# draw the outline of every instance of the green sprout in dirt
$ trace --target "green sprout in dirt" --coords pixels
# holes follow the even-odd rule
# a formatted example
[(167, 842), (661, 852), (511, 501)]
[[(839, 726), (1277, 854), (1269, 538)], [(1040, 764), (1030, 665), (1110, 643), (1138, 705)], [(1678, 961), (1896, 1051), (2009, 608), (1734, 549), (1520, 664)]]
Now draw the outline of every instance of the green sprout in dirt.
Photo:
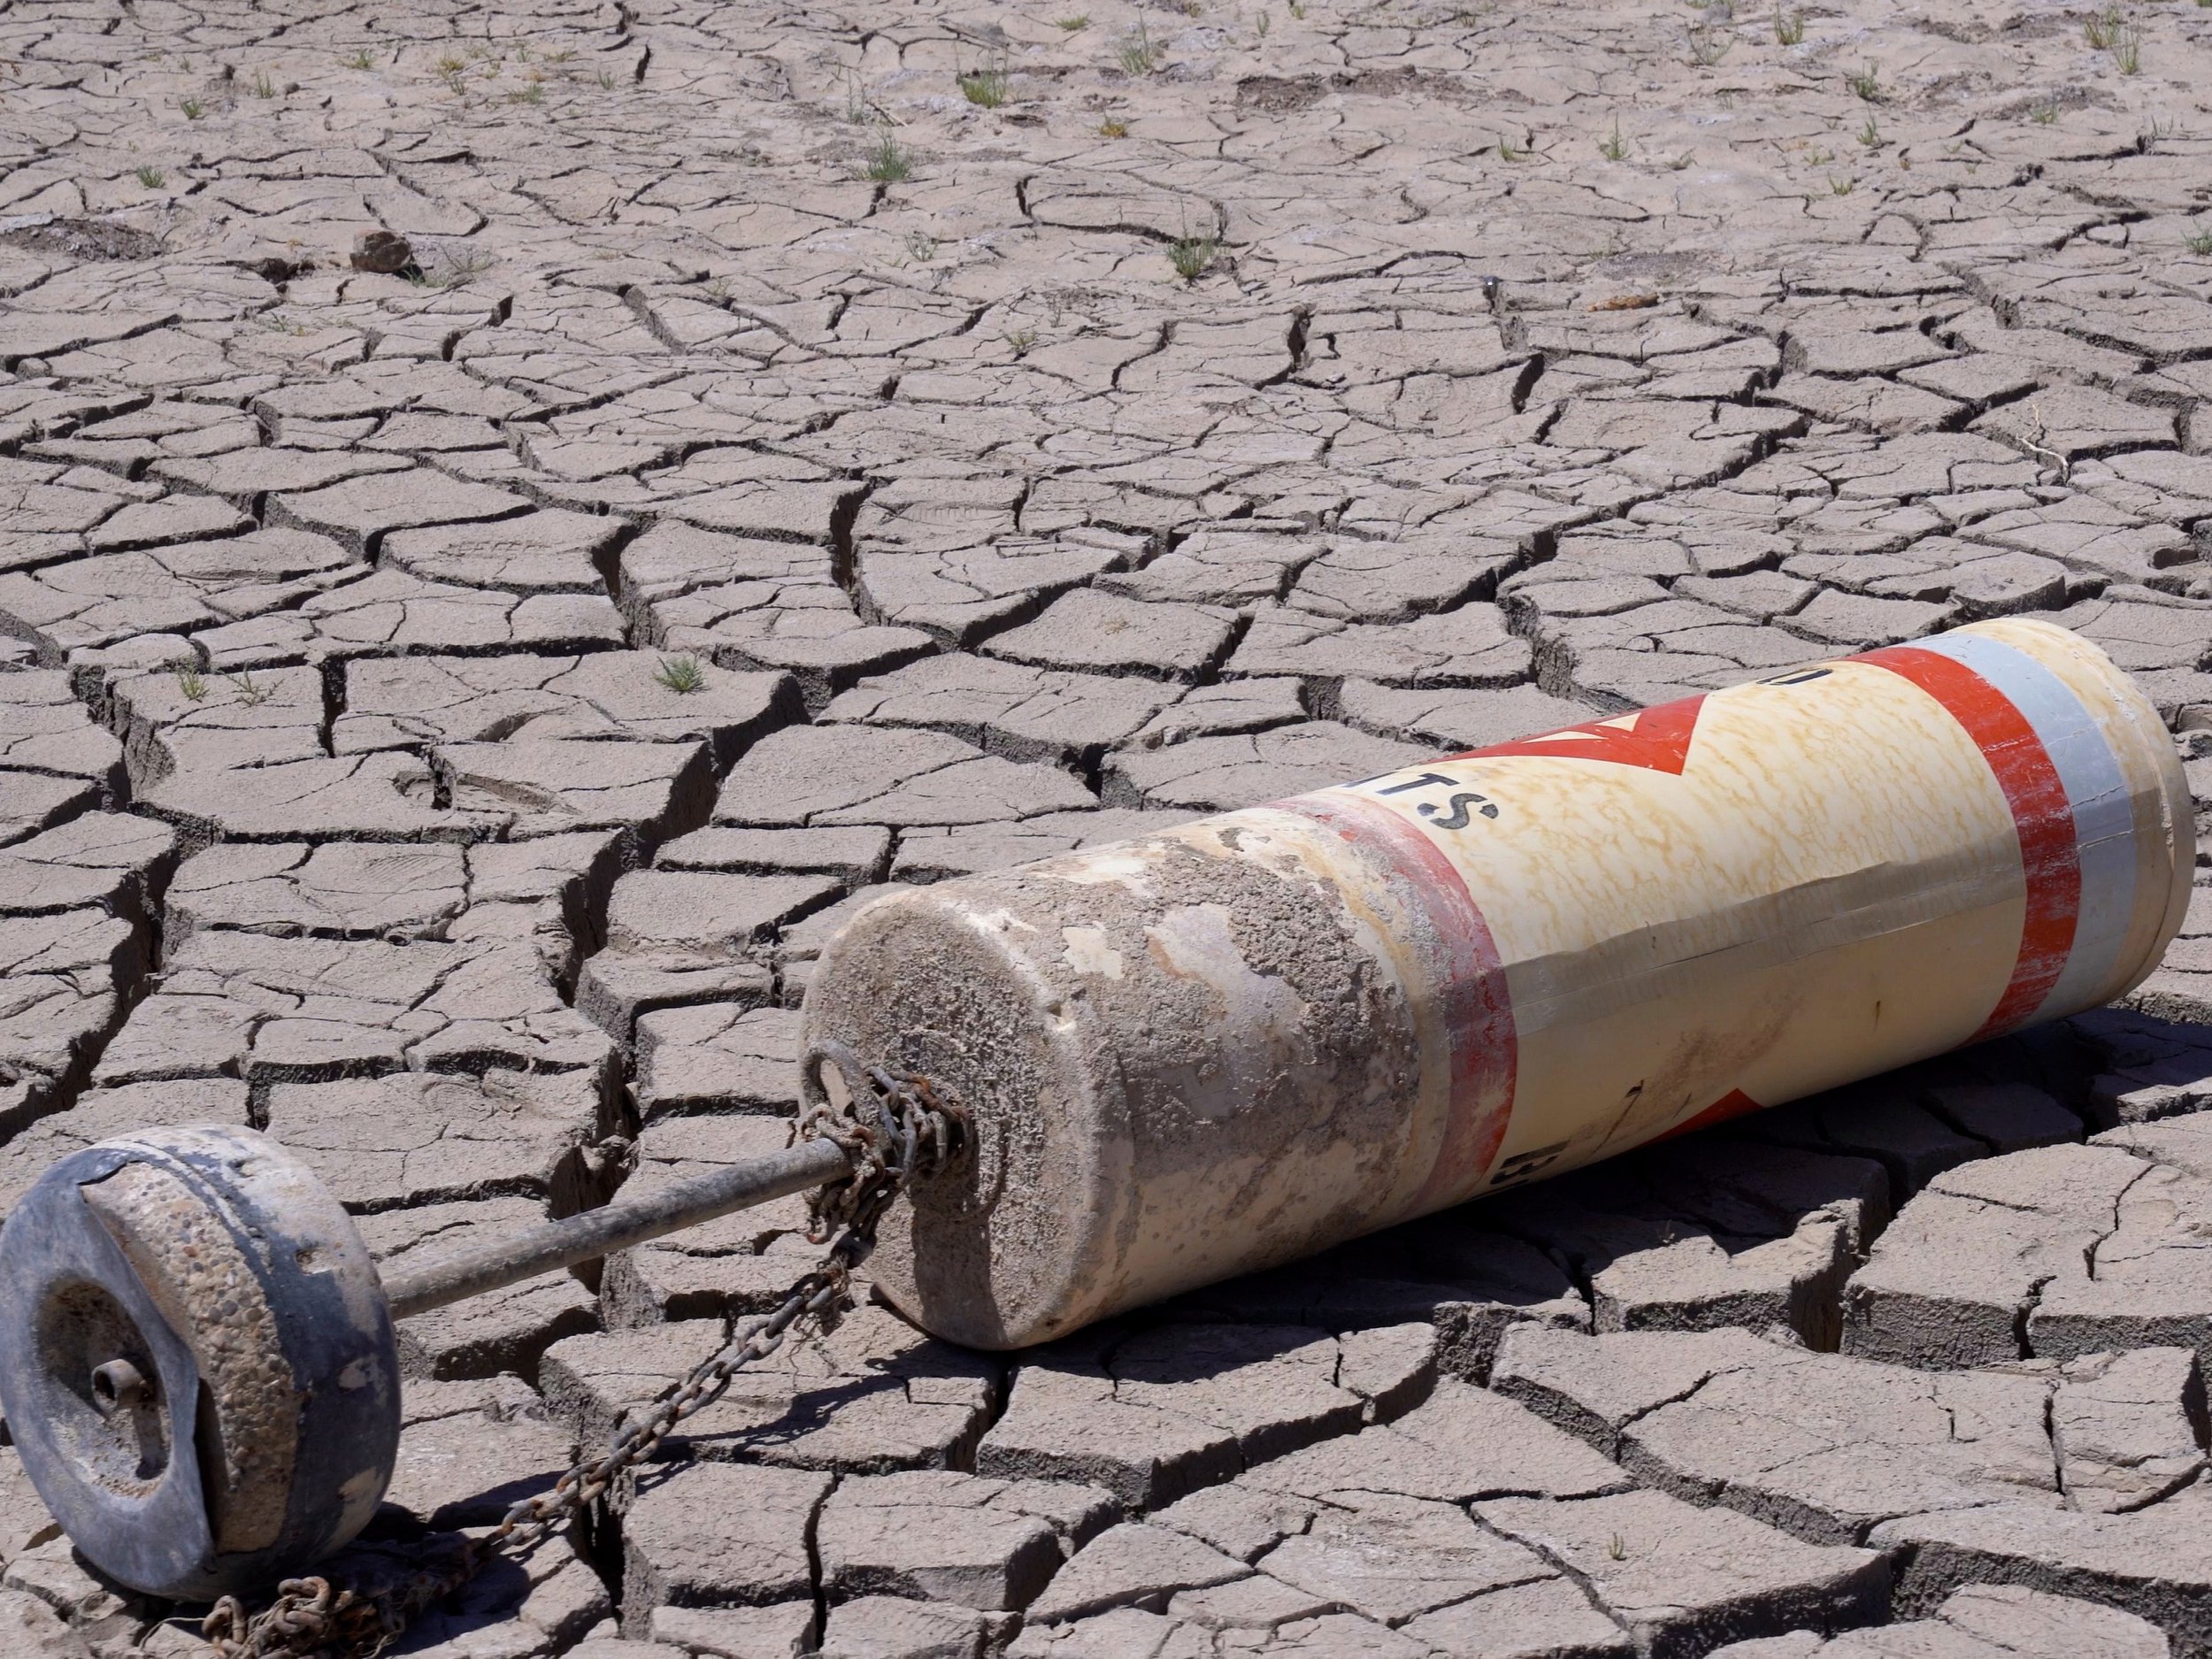
[(1829, 180), (1832, 196), (1849, 196), (1855, 188), (1855, 179), (1831, 174)]
[(1613, 119), (1610, 135), (1600, 143), (1601, 151), (1608, 160), (1617, 163), (1624, 160), (1629, 150), (1629, 146), (1621, 131), (1617, 115)]
[(1157, 48), (1150, 41), (1145, 21), (1141, 15), (1137, 33), (1120, 42), (1117, 49), (1117, 58), (1122, 71), (1131, 78), (1139, 78), (1148, 74), (1157, 65), (1159, 55)]
[(1791, 12), (1777, 7), (1774, 22), (1775, 34), (1778, 43), (1784, 46), (1793, 46), (1802, 43), (1805, 34), (1805, 22), (1802, 12)]
[(1170, 247), (1170, 259), (1176, 272), (1186, 282), (1194, 281), (1211, 265), (1217, 251), (1217, 243), (1213, 237), (1187, 237), (1177, 239)]
[(1864, 147), (1870, 150), (1881, 147), (1885, 141), (1875, 117), (1870, 113), (1864, 124), (1856, 135), (1859, 142)]
[(1735, 43), (1735, 36), (1728, 27), (1701, 24), (1689, 31), (1688, 42), (1692, 60), (1699, 66), (1708, 68), (1715, 67), (1728, 55)]
[(1102, 119), (1098, 130), (1101, 136), (1110, 139), (1118, 139), (1126, 137), (1130, 129), (1127, 122), (1124, 118), (1110, 116)]
[(1847, 84), (1855, 95), (1863, 101), (1871, 103), (1879, 101), (1882, 96), (1880, 84), (1874, 66), (1870, 63), (1858, 73), (1847, 77)]
[(2199, 257), (2212, 257), (2212, 229), (2200, 223), (2193, 226), (2191, 234), (2185, 238), (2185, 244), (2191, 253)]
[(957, 75), (957, 83), (963, 95), (970, 104), (987, 109), (996, 109), (1007, 103), (1010, 83), (1009, 73), (1004, 63), (1001, 62)]
[(850, 124), (862, 126), (872, 124), (876, 119), (876, 113), (870, 104), (865, 87), (856, 73), (848, 70), (845, 78), (846, 97), (844, 118)]
[(198, 665), (188, 659), (181, 659), (172, 664), (180, 694), (189, 701), (197, 702), (205, 699), (208, 689), (205, 679)]
[(2123, 27), (2124, 19), (2118, 5), (2109, 5), (2101, 13), (2093, 13), (2085, 19), (2084, 35), (2085, 42), (2093, 50), (2108, 51)]
[(1064, 31), (1071, 34), (1080, 31), (1089, 26), (1090, 19), (1087, 14), (1074, 14), (1056, 19), (1056, 26)]
[(278, 96), (280, 89), (265, 71), (257, 70), (248, 89), (257, 97), (264, 99), (273, 99)]
[(357, 70), (365, 71), (373, 68), (373, 59), (369, 49), (364, 46), (341, 59), (342, 66)]
[(135, 171), (134, 177), (141, 187), (149, 189), (158, 189), (164, 187), (166, 176), (161, 170), (150, 165), (142, 165)]
[(894, 136), (887, 133), (882, 134), (870, 153), (865, 166), (866, 176), (876, 182), (899, 182), (912, 177), (912, 160), (909, 152), (900, 146)]
[(225, 676), (242, 701), (250, 706), (257, 706), (267, 699), (270, 694), (269, 688), (254, 681), (250, 669)]
[(199, 98), (187, 96), (180, 101), (179, 110), (188, 120), (197, 121), (204, 114), (204, 105)]
[(2123, 27), (2116, 35), (2110, 48), (2110, 54), (2116, 65), (2123, 75), (2132, 76), (2139, 74), (2141, 69), (2141, 34), (2139, 28), (2131, 24)]
[(2048, 98), (2032, 107), (2028, 118), (2036, 124), (2049, 125), (2055, 123), (2059, 114), (2059, 107), (2055, 98)]
[(703, 666), (695, 658), (687, 656), (663, 658), (653, 678), (657, 683), (680, 695), (687, 695), (703, 689), (706, 679)]

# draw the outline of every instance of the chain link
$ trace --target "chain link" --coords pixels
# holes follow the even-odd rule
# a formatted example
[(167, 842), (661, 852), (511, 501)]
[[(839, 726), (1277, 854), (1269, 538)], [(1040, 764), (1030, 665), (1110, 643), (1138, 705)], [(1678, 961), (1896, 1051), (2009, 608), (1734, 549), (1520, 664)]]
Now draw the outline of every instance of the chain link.
[[(373, 1659), (419, 1615), (465, 1586), (495, 1556), (525, 1557), (610, 1489), (622, 1472), (649, 1458), (677, 1425), (718, 1401), (739, 1370), (769, 1358), (804, 1325), (826, 1326), (849, 1300), (851, 1274), (871, 1254), (882, 1214), (916, 1176), (941, 1169), (956, 1155), (967, 1123), (964, 1113), (939, 1101), (925, 1078), (864, 1065), (842, 1044), (824, 1041), (810, 1051), (802, 1065), (803, 1110), (792, 1139), (828, 1138), (847, 1150), (854, 1164), (851, 1175), (810, 1194), (809, 1240), (818, 1244), (835, 1236), (824, 1257), (769, 1314), (741, 1322), (728, 1345), (693, 1370), (673, 1392), (641, 1416), (630, 1416), (603, 1454), (572, 1464), (548, 1491), (516, 1503), (490, 1532), (458, 1541), (449, 1563), (419, 1570), (384, 1587), (337, 1587), (322, 1576), (285, 1580), (269, 1606), (250, 1617), (235, 1596), (219, 1600), (203, 1621), (202, 1633), (222, 1659)], [(841, 1101), (827, 1087), (827, 1065), (841, 1085)]]

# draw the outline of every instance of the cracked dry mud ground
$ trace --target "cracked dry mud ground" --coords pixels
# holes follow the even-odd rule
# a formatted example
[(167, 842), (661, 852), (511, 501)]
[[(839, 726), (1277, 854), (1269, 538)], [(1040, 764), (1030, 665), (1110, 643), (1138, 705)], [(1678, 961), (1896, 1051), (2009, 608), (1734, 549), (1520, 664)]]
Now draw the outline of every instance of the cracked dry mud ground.
[[(0, 18), (0, 1203), (65, 1150), (134, 1125), (215, 1118), (265, 1125), (312, 1158), (388, 1260), (773, 1147), (792, 1107), (795, 1009), (821, 944), (869, 894), (979, 871), (1999, 613), (2055, 617), (2139, 675), (2212, 799), (2212, 11), (2171, 0), (2096, 13), (2039, 0), (1684, 7), (1194, 0), (1177, 7), (450, 0), (40, 0)], [(2212, 1497), (2203, 1372), (2211, 1342), (2212, 911), (2206, 885), (2180, 942), (2135, 1001), (1002, 1358), (950, 1349), (873, 1306), (741, 1382), (575, 1540), (488, 1577), (394, 1649), (448, 1659), (787, 1659), (1689, 1655), (1757, 1659), (2212, 1655)], [(433, 1531), (484, 1525), (776, 1296), (810, 1256), (791, 1201), (406, 1324), (409, 1430), (388, 1506), (348, 1572), (405, 1563)], [(0, 1642), (43, 1655), (193, 1654), (186, 1627), (87, 1577), (0, 1452)], [(350, 268), (356, 236), (382, 227), (412, 246), (396, 275)]]

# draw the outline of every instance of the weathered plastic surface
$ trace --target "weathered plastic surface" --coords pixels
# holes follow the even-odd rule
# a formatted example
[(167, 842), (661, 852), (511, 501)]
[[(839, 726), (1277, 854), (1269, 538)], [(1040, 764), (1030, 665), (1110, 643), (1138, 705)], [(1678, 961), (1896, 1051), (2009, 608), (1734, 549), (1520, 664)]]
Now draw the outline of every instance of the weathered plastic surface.
[[(249, 1129), (211, 1127), (152, 1130), (85, 1148), (52, 1166), (10, 1215), (0, 1236), (0, 1406), (37, 1492), (81, 1551), (113, 1578), (149, 1593), (195, 1601), (253, 1586), (349, 1541), (373, 1517), (393, 1469), (400, 1425), (397, 1353), (373, 1263), (352, 1222), (305, 1165), (275, 1142)], [(139, 1404), (100, 1407), (92, 1372), (119, 1358), (153, 1385)]]
[(2181, 925), (2193, 852), (2190, 804), (2177, 755), (2154, 709), (2099, 649), (2061, 628), (2016, 619), (1993, 622), (1191, 825), (1175, 832), (892, 897), (863, 911), (827, 951), (807, 1002), (808, 1035), (847, 1041), (864, 1058), (922, 1071), (976, 1115), (975, 1153), (895, 1213), (871, 1273), (902, 1308), (935, 1333), (989, 1348), (1041, 1340), (1108, 1314), (1686, 1130), (2108, 1001), (2147, 974)]

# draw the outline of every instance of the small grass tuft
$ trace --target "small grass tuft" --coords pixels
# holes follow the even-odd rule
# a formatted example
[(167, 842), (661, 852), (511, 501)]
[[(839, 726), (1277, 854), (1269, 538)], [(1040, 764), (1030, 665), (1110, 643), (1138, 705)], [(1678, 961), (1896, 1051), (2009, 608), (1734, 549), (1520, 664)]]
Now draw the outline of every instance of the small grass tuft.
[(1130, 129), (1125, 119), (1110, 116), (1102, 119), (1097, 130), (1101, 136), (1110, 139), (1120, 139), (1127, 136)]
[(1517, 145), (1511, 141), (1502, 136), (1498, 142), (1498, 151), (1501, 159), (1507, 162), (1520, 162), (1531, 159), (1534, 152), (1532, 145)]
[(1710, 68), (1716, 66), (1727, 56), (1736, 42), (1734, 33), (1727, 27), (1701, 23), (1689, 30), (1688, 43), (1691, 58), (1697, 66)]
[(1831, 175), (1829, 180), (1832, 194), (1837, 196), (1843, 196), (1850, 195), (1855, 188), (1855, 180), (1847, 176)]
[(687, 656), (663, 658), (653, 678), (659, 684), (679, 695), (688, 695), (703, 689), (706, 681), (703, 667), (695, 658)]
[(913, 170), (911, 155), (901, 146), (894, 136), (887, 133), (881, 135), (870, 153), (865, 166), (866, 176), (876, 182), (898, 182), (911, 179)]
[(907, 233), (905, 243), (909, 255), (918, 262), (926, 263), (934, 258), (939, 250), (938, 240), (927, 232), (917, 229)]
[(443, 270), (429, 285), (449, 288), (456, 288), (465, 286), (476, 276), (489, 269), (494, 262), (492, 255), (472, 250), (457, 257), (449, 256)]
[(162, 170), (149, 165), (142, 165), (135, 169), (134, 178), (142, 187), (148, 189), (160, 189), (165, 183), (165, 176)]
[(544, 103), (544, 90), (541, 82), (532, 81), (523, 88), (507, 94), (506, 98), (508, 103), (537, 105)]
[(2185, 240), (2185, 244), (2191, 253), (2199, 257), (2212, 257), (2212, 230), (2200, 223), (2193, 227), (2192, 233)]
[(2110, 49), (2110, 54), (2116, 66), (2124, 76), (2133, 76), (2140, 73), (2142, 41), (2140, 29), (2131, 24), (2123, 27), (2116, 36)]
[(2055, 123), (2059, 114), (2059, 107), (2055, 98), (2049, 98), (2033, 107), (2030, 111), (2029, 119), (2036, 124), (2049, 125)]
[(1079, 32), (1089, 26), (1090, 19), (1087, 14), (1074, 14), (1056, 19), (1056, 27), (1070, 34)]
[(1617, 163), (1624, 159), (1630, 148), (1620, 129), (1617, 115), (1613, 119), (1610, 134), (1601, 142), (1600, 149), (1608, 160)]
[(1150, 41), (1145, 21), (1141, 15), (1137, 34), (1124, 39), (1117, 48), (1117, 60), (1123, 72), (1133, 79), (1148, 75), (1156, 67), (1159, 60), (1158, 49)]
[(208, 688), (204, 676), (196, 663), (181, 659), (172, 664), (180, 694), (189, 701), (196, 702), (205, 699)]
[(965, 99), (971, 104), (985, 109), (996, 109), (1007, 103), (1010, 78), (1003, 61), (957, 75), (957, 83)]
[(1879, 102), (1882, 96), (1881, 88), (1874, 65), (1868, 64), (1858, 73), (1847, 77), (1847, 84), (1855, 95), (1863, 101), (1870, 103)]
[(266, 700), (271, 689), (254, 681), (250, 669), (242, 671), (225, 676), (242, 700), (250, 706), (257, 706)]
[(1876, 118), (1870, 112), (1864, 124), (1856, 135), (1858, 142), (1864, 147), (1870, 150), (1880, 148), (1885, 141)]
[(1017, 357), (1025, 355), (1036, 343), (1039, 336), (1035, 328), (1025, 328), (1004, 334), (1002, 338)]
[(339, 59), (342, 67), (363, 71), (372, 70), (374, 66), (374, 60), (369, 50), (365, 46)]
[(1187, 282), (1194, 281), (1211, 265), (1217, 251), (1217, 243), (1213, 237), (1183, 237), (1171, 244), (1169, 257), (1177, 273)]
[(257, 70), (248, 88), (252, 95), (261, 99), (273, 99), (278, 96), (280, 89), (265, 71)]
[(180, 101), (179, 109), (188, 120), (196, 121), (202, 118), (204, 112), (204, 106), (201, 100), (188, 96)]
[(1778, 44), (1785, 46), (1795, 46), (1802, 43), (1805, 35), (1805, 20), (1802, 12), (1791, 12), (1778, 7), (1774, 21), (1775, 36)]
[(2124, 19), (2117, 4), (2109, 5), (2101, 13), (2093, 13), (2084, 21), (2084, 36), (2086, 44), (2093, 50), (2105, 51), (2110, 49), (2123, 26)]

